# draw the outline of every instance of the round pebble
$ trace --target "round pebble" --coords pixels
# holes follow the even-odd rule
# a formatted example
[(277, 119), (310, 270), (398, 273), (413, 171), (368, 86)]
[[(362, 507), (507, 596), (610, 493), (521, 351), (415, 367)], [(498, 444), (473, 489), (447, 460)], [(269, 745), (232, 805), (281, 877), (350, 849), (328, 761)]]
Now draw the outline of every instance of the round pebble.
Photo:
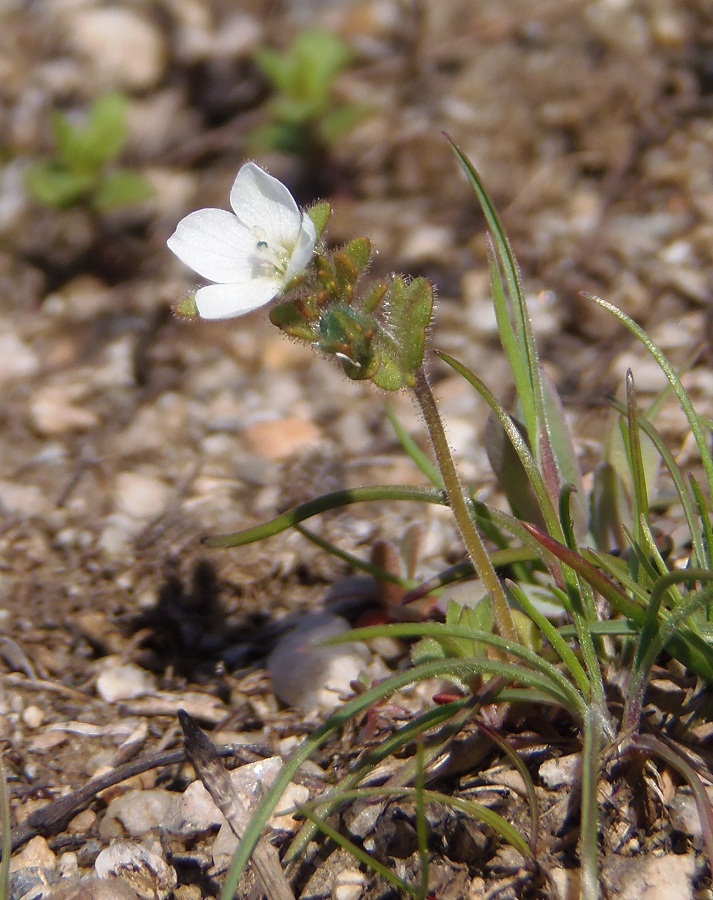
[(285, 704), (299, 708), (306, 712), (318, 709), (326, 711), (332, 709), (340, 703), (343, 694), (350, 692), (350, 683), (357, 678), (367, 664), (370, 654), (365, 645), (355, 642), (330, 646), (317, 646), (321, 641), (349, 630), (349, 624), (341, 617), (328, 613), (309, 615), (293, 631), (289, 632), (280, 640), (268, 659), (268, 664), (274, 693)]
[(120, 88), (132, 90), (145, 90), (155, 86), (162, 76), (166, 60), (166, 49), (163, 37), (157, 27), (143, 15), (129, 8), (114, 6), (81, 10), (72, 16), (68, 36), (77, 52), (90, 63), (99, 82), (106, 88)]
[(151, 675), (133, 663), (118, 665), (114, 662), (109, 662), (97, 678), (97, 691), (102, 699), (111, 703), (133, 699), (151, 693), (155, 690), (155, 684)]
[(163, 512), (169, 500), (170, 490), (166, 483), (156, 478), (132, 472), (124, 472), (117, 475), (115, 490), (115, 501), (119, 510), (137, 519), (154, 518)]

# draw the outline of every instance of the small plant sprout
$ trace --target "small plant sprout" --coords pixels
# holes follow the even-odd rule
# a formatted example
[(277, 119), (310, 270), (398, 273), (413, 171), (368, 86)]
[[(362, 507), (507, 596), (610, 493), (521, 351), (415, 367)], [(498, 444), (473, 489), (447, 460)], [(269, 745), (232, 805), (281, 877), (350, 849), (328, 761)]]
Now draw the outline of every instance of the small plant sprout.
[(351, 48), (337, 35), (323, 28), (315, 28), (302, 31), (284, 53), (265, 47), (256, 52), (255, 61), (271, 85), (275, 92), (268, 104), (269, 123), (255, 130), (250, 136), (251, 146), (256, 150), (274, 149), (291, 153), (313, 162), (324, 154), (340, 136), (361, 120), (367, 113), (366, 107), (355, 104), (339, 103), (334, 96), (334, 80), (351, 62), (353, 54)]
[(114, 165), (123, 150), (127, 137), (127, 100), (119, 94), (106, 94), (93, 102), (83, 123), (76, 123), (67, 114), (53, 113), (51, 121), (52, 131), (56, 147), (56, 157), (31, 164), (26, 173), (26, 187), (35, 201), (50, 208), (63, 209), (84, 204), (96, 213), (103, 214), (114, 208), (133, 205), (151, 198), (153, 192), (151, 186), (141, 175)]

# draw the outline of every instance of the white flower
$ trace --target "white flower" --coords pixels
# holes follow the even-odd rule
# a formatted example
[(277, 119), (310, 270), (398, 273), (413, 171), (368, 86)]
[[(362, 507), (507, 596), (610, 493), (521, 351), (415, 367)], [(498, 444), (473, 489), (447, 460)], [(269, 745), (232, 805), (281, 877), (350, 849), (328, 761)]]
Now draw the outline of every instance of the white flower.
[(177, 257), (201, 276), (215, 283), (197, 290), (195, 299), (198, 315), (208, 319), (220, 319), (243, 315), (266, 304), (282, 291), (289, 282), (306, 267), (312, 258), (316, 239), (315, 228), (309, 216), (301, 212), (289, 191), (283, 184), (253, 163), (247, 163), (238, 171), (229, 199), (235, 214), (217, 209), (204, 209), (193, 212), (180, 221), (167, 243)]

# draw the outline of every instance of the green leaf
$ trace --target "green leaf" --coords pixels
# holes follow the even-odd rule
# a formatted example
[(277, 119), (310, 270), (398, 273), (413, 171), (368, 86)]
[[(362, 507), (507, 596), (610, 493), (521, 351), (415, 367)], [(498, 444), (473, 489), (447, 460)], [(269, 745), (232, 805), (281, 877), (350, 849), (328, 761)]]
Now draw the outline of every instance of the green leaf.
[(67, 115), (56, 113), (52, 116), (52, 128), (57, 147), (57, 157), (64, 167), (73, 172), (96, 175), (103, 165), (116, 159), (124, 145), (127, 133), (126, 122), (127, 101), (120, 94), (108, 94), (97, 99), (90, 108), (84, 125), (74, 125)]
[(290, 92), (292, 86), (294, 71), (293, 61), (291, 56), (266, 48), (260, 48), (255, 51), (254, 60), (257, 66), (277, 90), (286, 94)]
[(96, 164), (100, 165), (115, 160), (119, 155), (125, 144), (128, 130), (126, 121), (129, 103), (126, 98), (119, 94), (111, 93), (98, 98), (90, 108), (87, 125), (87, 131), (90, 142), (92, 157)]
[(104, 212), (114, 208), (138, 204), (150, 199), (155, 195), (151, 186), (140, 174), (126, 170), (118, 169), (106, 174), (100, 181), (98, 186), (91, 199), (92, 204), (97, 211)]
[(386, 321), (386, 327), (377, 331), (373, 340), (379, 357), (379, 365), (371, 380), (377, 386), (388, 391), (398, 390), (404, 387), (412, 387), (415, 383), (415, 374), (422, 364), (425, 347), (426, 330), (431, 318), (433, 302), (433, 288), (424, 278), (417, 278), (407, 284), (399, 275), (392, 280), (383, 303)]
[(320, 339), (316, 321), (307, 321), (293, 301), (286, 301), (273, 306), (269, 311), (269, 318), (272, 323), (287, 335), (296, 339), (314, 343)]
[(587, 533), (587, 504), (578, 460), (562, 401), (556, 388), (544, 370), (540, 369), (540, 377), (543, 395), (544, 411), (553, 454), (559, 475), (560, 485), (570, 485), (574, 493), (570, 500), (573, 525), (576, 536), (581, 539)]
[(317, 203), (306, 209), (306, 212), (315, 227), (316, 237), (319, 240), (322, 236), (332, 212), (331, 206), (328, 202), (325, 201)]
[[(520, 458), (496, 413), (492, 410), (486, 422), (484, 445), (489, 462), (500, 487), (504, 492), (513, 513), (517, 518), (532, 522), (540, 527), (544, 527), (544, 521), (535, 492)], [(524, 426), (514, 418), (513, 423), (525, 442), (526, 438)]]
[(349, 104), (341, 106), (337, 106), (324, 113), (318, 124), (319, 136), (326, 145), (330, 146), (336, 143), (340, 137), (349, 131), (371, 114), (372, 110), (365, 105)]
[(300, 33), (291, 47), (291, 51), (296, 61), (296, 76), (294, 91), (296, 96), (311, 98), (316, 102), (326, 104), (337, 74), (348, 66), (353, 56), (351, 48), (342, 39), (332, 32), (325, 29), (316, 28)]
[(84, 201), (94, 188), (96, 179), (91, 175), (71, 172), (60, 167), (54, 162), (38, 162), (28, 168), (25, 175), (25, 184), (30, 194), (34, 200), (47, 207), (59, 209), (65, 209)]

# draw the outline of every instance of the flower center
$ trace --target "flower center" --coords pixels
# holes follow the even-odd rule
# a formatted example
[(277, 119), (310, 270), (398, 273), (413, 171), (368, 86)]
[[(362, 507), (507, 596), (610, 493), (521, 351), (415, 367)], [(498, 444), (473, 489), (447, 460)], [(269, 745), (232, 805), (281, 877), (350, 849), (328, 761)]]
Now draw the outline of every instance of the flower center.
[(276, 274), (284, 276), (287, 271), (290, 259), (290, 254), (285, 246), (277, 245), (272, 245), (268, 242), (266, 233), (261, 229), (256, 227), (251, 230), (256, 238), (255, 253), (255, 266), (257, 273), (271, 278)]

